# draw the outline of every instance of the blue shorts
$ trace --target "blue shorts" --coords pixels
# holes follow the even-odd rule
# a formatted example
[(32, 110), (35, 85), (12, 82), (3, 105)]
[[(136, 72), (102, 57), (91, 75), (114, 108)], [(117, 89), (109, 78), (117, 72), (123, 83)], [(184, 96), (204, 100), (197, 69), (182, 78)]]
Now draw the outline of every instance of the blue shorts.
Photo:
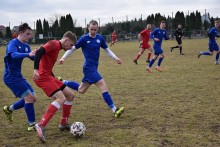
[(211, 52), (215, 51), (219, 51), (219, 47), (217, 43), (209, 43), (209, 51)]
[(162, 48), (157, 46), (153, 46), (154, 48), (154, 55), (157, 55), (158, 56), (163, 53), (163, 52)]
[(24, 80), (14, 83), (5, 83), (11, 90), (14, 94), (16, 97), (22, 98), (29, 94), (30, 93), (31, 93), (35, 95), (34, 91), (30, 84), (25, 80)]
[(84, 76), (82, 80), (82, 82), (89, 82), (87, 83), (91, 84), (95, 83), (102, 79), (102, 77), (97, 70), (91, 70), (89, 71), (83, 70), (84, 74)]

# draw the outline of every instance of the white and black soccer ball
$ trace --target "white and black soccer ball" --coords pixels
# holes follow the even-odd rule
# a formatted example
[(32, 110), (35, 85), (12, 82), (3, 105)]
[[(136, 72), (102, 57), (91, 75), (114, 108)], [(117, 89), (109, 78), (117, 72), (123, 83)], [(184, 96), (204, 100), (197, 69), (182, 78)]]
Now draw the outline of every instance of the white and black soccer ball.
[(86, 129), (85, 125), (81, 122), (74, 122), (71, 126), (70, 128), (70, 132), (73, 136), (77, 138), (82, 137), (85, 133)]

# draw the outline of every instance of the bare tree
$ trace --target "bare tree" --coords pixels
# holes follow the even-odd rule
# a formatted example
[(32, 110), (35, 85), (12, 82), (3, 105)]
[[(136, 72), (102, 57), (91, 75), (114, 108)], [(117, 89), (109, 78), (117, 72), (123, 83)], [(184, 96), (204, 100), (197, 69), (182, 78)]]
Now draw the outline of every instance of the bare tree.
[(57, 13), (55, 13), (50, 16), (48, 21), (50, 25), (53, 24), (57, 19), (58, 23), (62, 15)]

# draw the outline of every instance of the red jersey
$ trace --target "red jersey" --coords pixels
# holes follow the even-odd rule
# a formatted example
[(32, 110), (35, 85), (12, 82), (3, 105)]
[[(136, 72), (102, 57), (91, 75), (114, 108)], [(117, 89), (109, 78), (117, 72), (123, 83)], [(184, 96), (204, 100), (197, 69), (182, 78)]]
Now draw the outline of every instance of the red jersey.
[(117, 38), (116, 32), (113, 32), (112, 35), (112, 40), (116, 40)]
[(52, 41), (48, 41), (45, 45), (41, 46), (45, 49), (46, 53), (46, 54), (43, 55), (40, 61), (39, 68), (39, 73), (40, 77), (41, 75), (43, 76), (52, 75), (52, 70), (54, 65), (57, 60), (59, 52), (62, 48), (62, 46), (60, 42), (61, 41), (55, 40), (50, 40)]
[(140, 34), (142, 38), (142, 42), (143, 41), (142, 43), (144, 47), (145, 46), (148, 44), (150, 37), (151, 30), (146, 30), (146, 29), (142, 31), (141, 30)]

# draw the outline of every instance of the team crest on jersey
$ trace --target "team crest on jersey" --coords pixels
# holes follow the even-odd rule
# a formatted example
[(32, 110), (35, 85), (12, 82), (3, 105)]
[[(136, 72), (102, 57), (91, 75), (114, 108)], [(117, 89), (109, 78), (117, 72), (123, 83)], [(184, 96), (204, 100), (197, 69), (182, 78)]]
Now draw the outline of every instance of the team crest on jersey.
[(26, 52), (28, 52), (28, 48), (26, 46), (25, 51)]
[(95, 40), (98, 42), (96, 43), (100, 43), (100, 40), (99, 39)]
[(88, 43), (90, 43), (89, 39), (87, 42)]

